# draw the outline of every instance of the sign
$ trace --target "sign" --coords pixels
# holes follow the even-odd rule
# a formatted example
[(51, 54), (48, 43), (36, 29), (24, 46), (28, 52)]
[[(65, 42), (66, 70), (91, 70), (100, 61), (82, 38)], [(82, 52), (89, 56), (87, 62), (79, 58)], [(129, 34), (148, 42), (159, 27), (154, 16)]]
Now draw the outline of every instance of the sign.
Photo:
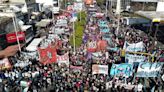
[(71, 21), (73, 22), (77, 20), (78, 19), (77, 14), (76, 12), (72, 12), (72, 13), (71, 17), (72, 15)]
[(88, 46), (87, 51), (90, 52), (95, 52), (97, 48), (97, 42), (95, 41), (90, 41), (92, 42), (88, 42)]
[(145, 50), (145, 46), (143, 42), (133, 43), (131, 44), (125, 41), (123, 48), (125, 50), (131, 52), (144, 52)]
[(113, 76), (122, 76), (126, 77), (127, 75), (127, 77), (132, 76), (133, 69), (133, 65), (132, 64), (124, 63), (122, 64), (113, 64), (110, 71), (110, 75)]
[(127, 54), (125, 56), (125, 61), (129, 63), (138, 62), (144, 62), (146, 59), (146, 57), (141, 55)]
[(85, 4), (89, 5), (93, 4), (93, 0), (85, 0)]
[(92, 74), (108, 74), (108, 66), (106, 65), (92, 65)]
[(81, 66), (75, 66), (71, 65), (70, 68), (70, 69), (77, 70), (83, 70), (83, 67)]
[(97, 49), (98, 51), (105, 50), (106, 50), (107, 45), (107, 41), (103, 40), (99, 40), (97, 43)]
[(81, 11), (83, 7), (83, 3), (81, 2), (77, 2), (79, 3), (74, 3), (74, 8), (73, 6), (74, 10), (78, 11)]
[(141, 62), (138, 67), (137, 74), (136, 76), (139, 77), (156, 77), (160, 75), (159, 72), (161, 69), (163, 65), (163, 63), (161, 62), (157, 62), (153, 63), (149, 62)]
[(59, 56), (58, 54), (57, 57), (57, 61), (60, 66), (62, 63), (63, 63), (67, 65), (68, 67), (69, 65), (69, 57), (68, 53), (64, 53), (66, 54)]
[(44, 48), (38, 48), (38, 49), (39, 54), (40, 62), (44, 64), (44, 65), (47, 64), (51, 63), (56, 62), (56, 55), (57, 55), (56, 51), (56, 47), (51, 46), (47, 46), (49, 47), (42, 49)]
[(1, 60), (0, 61), (0, 70), (8, 69), (11, 68), (11, 65), (8, 59), (9, 58), (5, 58)]
[(18, 31), (20, 32), (17, 32), (17, 37), (16, 36), (16, 33), (15, 32), (13, 33), (6, 34), (7, 41), (8, 43), (12, 43), (17, 42), (17, 39), (18, 36), (18, 38), (19, 41), (24, 41), (25, 39), (25, 33), (22, 31)]

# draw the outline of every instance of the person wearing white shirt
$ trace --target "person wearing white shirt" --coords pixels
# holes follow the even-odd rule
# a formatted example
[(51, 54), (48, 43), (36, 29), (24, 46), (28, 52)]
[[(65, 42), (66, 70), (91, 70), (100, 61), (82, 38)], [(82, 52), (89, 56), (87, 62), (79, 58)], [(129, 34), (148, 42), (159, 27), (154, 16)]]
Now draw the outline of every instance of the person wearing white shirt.
[(140, 82), (137, 87), (137, 91), (140, 92), (142, 91), (143, 86)]

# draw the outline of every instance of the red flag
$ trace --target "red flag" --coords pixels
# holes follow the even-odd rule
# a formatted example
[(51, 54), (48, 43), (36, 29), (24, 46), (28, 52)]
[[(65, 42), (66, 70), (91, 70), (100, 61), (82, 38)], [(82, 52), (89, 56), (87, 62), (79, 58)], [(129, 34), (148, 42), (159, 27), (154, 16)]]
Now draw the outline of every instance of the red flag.
[(49, 49), (50, 54), (51, 52), (52, 58), (50, 55), (49, 59), (50, 61), (48, 62), (54, 63), (52, 62), (56, 62), (57, 58), (57, 56), (56, 47), (50, 46)]
[(48, 46), (48, 47), (43, 49), (39, 48), (38, 49), (40, 56), (39, 54), (40, 60), (40, 62), (44, 64), (44, 65), (47, 64), (51, 63), (56, 62), (56, 54), (57, 56), (56, 52), (56, 48), (52, 46)]
[(97, 49), (98, 51), (103, 50), (105, 50), (107, 46), (107, 41), (103, 40), (99, 40), (97, 44)]
[(39, 55), (39, 59), (42, 64), (46, 64), (47, 61), (48, 63), (48, 58), (47, 54), (48, 48), (43, 49), (39, 48), (38, 49)]

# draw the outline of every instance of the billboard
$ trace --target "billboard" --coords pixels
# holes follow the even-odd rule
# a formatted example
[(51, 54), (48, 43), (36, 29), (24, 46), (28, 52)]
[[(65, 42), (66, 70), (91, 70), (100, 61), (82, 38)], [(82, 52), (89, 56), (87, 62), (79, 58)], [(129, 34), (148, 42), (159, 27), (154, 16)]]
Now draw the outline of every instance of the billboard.
[(22, 31), (20, 31), (16, 33), (18, 34), (16, 35), (15, 31), (14, 33), (12, 33), (6, 34), (7, 41), (8, 43), (12, 43), (17, 42), (17, 36), (18, 38), (19, 41), (24, 41), (25, 39), (25, 33)]

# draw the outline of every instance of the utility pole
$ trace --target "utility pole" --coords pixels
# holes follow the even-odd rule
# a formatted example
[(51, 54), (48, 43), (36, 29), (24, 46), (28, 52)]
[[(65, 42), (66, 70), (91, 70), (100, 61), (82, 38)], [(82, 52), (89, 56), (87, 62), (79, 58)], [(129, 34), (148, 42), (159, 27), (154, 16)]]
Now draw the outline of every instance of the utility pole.
[(15, 32), (18, 45), (19, 49), (20, 53), (21, 52), (21, 48), (19, 40), (17, 30), (18, 32), (18, 28), (17, 25), (18, 27), (16, 20), (17, 22), (16, 17), (15, 13), (13, 17), (12, 17), (14, 28)]
[(106, 18), (108, 15), (108, 0), (106, 0)]
[(118, 35), (118, 31), (120, 30), (120, 18), (121, 6), (121, 0), (117, 0), (116, 15), (118, 16), (117, 20), (118, 24), (116, 31), (116, 35)]

